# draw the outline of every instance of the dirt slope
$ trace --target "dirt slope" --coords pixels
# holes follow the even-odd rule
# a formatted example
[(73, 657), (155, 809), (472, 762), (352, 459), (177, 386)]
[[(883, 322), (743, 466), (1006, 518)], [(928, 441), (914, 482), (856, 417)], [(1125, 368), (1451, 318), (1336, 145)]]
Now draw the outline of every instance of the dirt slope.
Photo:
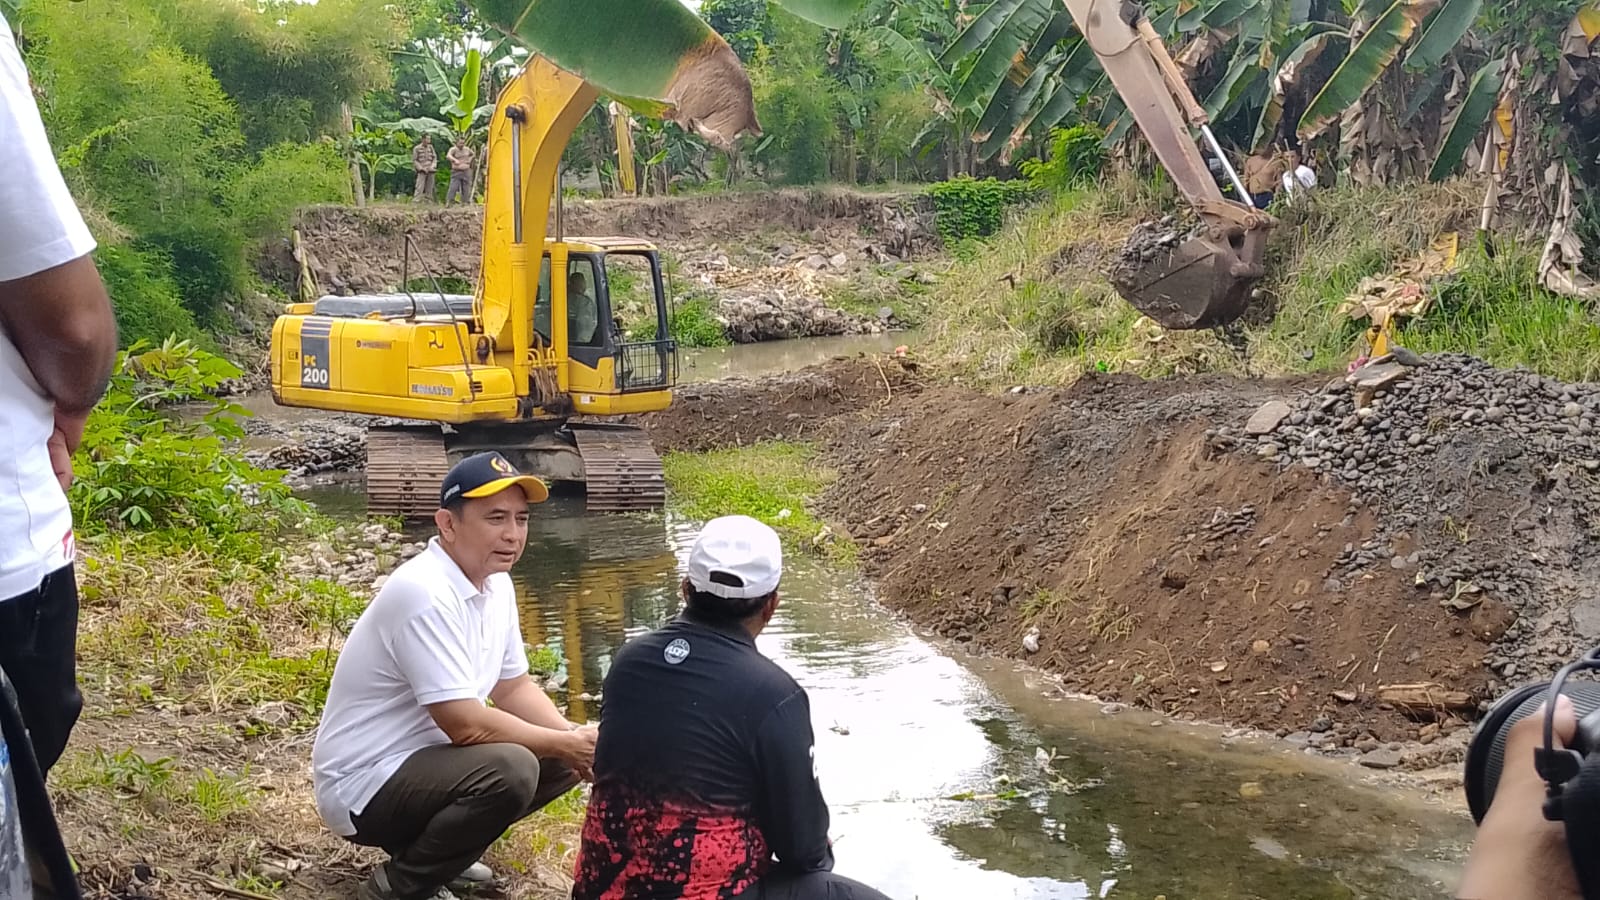
[[(661, 447), (700, 449), (781, 435), (819, 440), (842, 476), (821, 503), (863, 548), (863, 562), (885, 602), (944, 634), (997, 653), (1027, 657), (1088, 692), (1165, 711), (1305, 734), (1307, 742), (1364, 748), (1420, 735), (1419, 723), (1376, 701), (1377, 685), (1429, 681), (1482, 695), (1489, 675), (1480, 662), (1512, 616), (1492, 598), (1464, 612), (1447, 611), (1387, 562), (1352, 568), (1347, 548), (1363, 547), (1379, 531), (1375, 513), (1305, 467), (1282, 469), (1220, 446), (1208, 431), (1241, 425), (1263, 402), (1321, 385), (1212, 378), (1151, 382), (1114, 376), (1085, 379), (1070, 389), (994, 397), (947, 386), (924, 386), (894, 363), (859, 360), (831, 364), (772, 383), (750, 382), (706, 388), (649, 423)], [(1031, 654), (1022, 639), (1036, 627), (1039, 649)]]
[[(672, 250), (721, 244), (742, 248), (761, 246), (770, 251), (800, 242), (824, 249), (828, 255), (869, 242), (883, 251), (906, 259), (930, 253), (936, 245), (929, 199), (918, 194), (873, 194), (840, 190), (794, 190), (682, 197), (567, 201), (564, 212), (567, 235), (627, 235), (651, 239)], [(404, 241), (408, 232), (435, 275), (474, 280), (478, 274), (483, 208), (379, 204), (367, 207), (323, 206), (302, 210), (295, 223), (311, 256), (311, 268), (320, 286), (328, 292), (394, 291), (401, 283)], [(286, 237), (258, 263), (264, 277), (286, 288), (294, 285), (296, 269)], [(410, 274), (419, 277), (422, 271), (413, 257)]]

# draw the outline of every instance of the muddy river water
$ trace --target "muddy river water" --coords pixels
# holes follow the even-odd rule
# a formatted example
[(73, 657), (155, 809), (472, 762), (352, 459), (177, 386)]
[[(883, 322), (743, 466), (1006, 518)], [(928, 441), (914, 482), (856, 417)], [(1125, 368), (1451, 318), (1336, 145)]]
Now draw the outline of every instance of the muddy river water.
[[(1098, 704), (1063, 698), (1047, 678), (1005, 662), (967, 656), (944, 643), (925, 638), (875, 602), (869, 584), (798, 554), (786, 566), (783, 607), (757, 645), (794, 675), (812, 697), (819, 775), (833, 814), (838, 870), (904, 900), (1035, 898), (1260, 898), (1266, 900), (1449, 898), (1472, 830), (1461, 806), (1366, 782), (1365, 771), (1270, 745), (1231, 739), (1222, 730), (1162, 721), (1150, 713), (1105, 714)], [(572, 717), (592, 717), (611, 658), (624, 640), (667, 621), (677, 610), (677, 580), (698, 524), (667, 514), (587, 517), (581, 499), (556, 498), (536, 510), (526, 554), (515, 570), (526, 640), (556, 651)], [(886, 349), (904, 341), (890, 337), (790, 343), (785, 354), (734, 348), (684, 359), (685, 380), (786, 370), (839, 354)], [(313, 490), (308, 497), (336, 516), (360, 516), (364, 504), (357, 486)], [(288, 412), (257, 407), (269, 417)]]
[[(873, 600), (870, 585), (806, 556), (792, 554), (786, 565), (782, 608), (757, 645), (794, 675), (812, 697), (819, 774), (832, 811), (838, 869), (905, 900), (1004, 898), (1260, 898), (1264, 900), (1448, 898), (1472, 831), (1460, 809), (1398, 789), (1365, 784), (1363, 770), (1260, 743), (1230, 740), (1225, 732), (1131, 711), (1109, 716), (1096, 703), (1063, 698), (1046, 677), (1003, 661), (973, 657), (922, 636)], [(592, 718), (610, 660), (623, 640), (666, 622), (678, 609), (676, 585), (699, 523), (665, 515), (586, 516), (580, 498), (556, 498), (536, 510), (526, 554), (515, 570), (526, 641), (556, 651), (572, 717)], [(360, 515), (360, 493), (325, 489), (309, 495), (335, 515)]]

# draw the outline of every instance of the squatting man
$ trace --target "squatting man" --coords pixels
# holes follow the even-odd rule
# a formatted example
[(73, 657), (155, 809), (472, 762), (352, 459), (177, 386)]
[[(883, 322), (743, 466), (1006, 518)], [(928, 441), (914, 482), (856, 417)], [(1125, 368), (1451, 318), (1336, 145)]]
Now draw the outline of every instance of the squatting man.
[(597, 728), (568, 722), (530, 676), (509, 571), (525, 551), (530, 505), (547, 500), (548, 490), (539, 479), (521, 474), (499, 453), (483, 453), (462, 460), (445, 477), (434, 522), (438, 530), (424, 552), (398, 567), (357, 621), (336, 664), (313, 752), (314, 786), (319, 813), (332, 831), (358, 844), (382, 848), (390, 856), (357, 889), (360, 900), (447, 900), (450, 888), (492, 881), (493, 874), (479, 857), (510, 827), (591, 776)]

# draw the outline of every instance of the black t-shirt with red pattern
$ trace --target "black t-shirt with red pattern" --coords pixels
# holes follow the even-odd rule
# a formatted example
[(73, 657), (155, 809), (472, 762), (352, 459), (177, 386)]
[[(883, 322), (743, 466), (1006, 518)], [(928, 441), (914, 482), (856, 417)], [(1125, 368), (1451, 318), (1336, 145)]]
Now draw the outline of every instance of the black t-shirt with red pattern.
[(594, 770), (595, 778), (577, 863), (573, 900), (709, 900), (738, 896), (769, 871), (831, 871), (833, 858), (827, 835), (829, 814), (814, 772), (814, 741), (807, 695), (785, 671), (758, 652), (750, 635), (740, 626), (709, 623), (686, 613), (663, 628), (625, 643), (605, 679)]

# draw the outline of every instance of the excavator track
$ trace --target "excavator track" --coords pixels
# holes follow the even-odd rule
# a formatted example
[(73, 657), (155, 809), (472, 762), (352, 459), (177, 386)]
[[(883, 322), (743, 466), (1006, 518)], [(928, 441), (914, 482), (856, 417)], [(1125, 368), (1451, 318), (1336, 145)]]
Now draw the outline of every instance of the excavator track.
[(648, 436), (643, 430), (630, 426), (585, 423), (569, 425), (583, 459), (586, 483), (587, 509), (591, 512), (615, 512), (659, 509), (665, 504), (665, 483), (662, 463)]
[(368, 430), (366, 480), (369, 515), (400, 516), (407, 519), (430, 518), (438, 508), (440, 487), (450, 467), (442, 432), (437, 428), (374, 428)]

